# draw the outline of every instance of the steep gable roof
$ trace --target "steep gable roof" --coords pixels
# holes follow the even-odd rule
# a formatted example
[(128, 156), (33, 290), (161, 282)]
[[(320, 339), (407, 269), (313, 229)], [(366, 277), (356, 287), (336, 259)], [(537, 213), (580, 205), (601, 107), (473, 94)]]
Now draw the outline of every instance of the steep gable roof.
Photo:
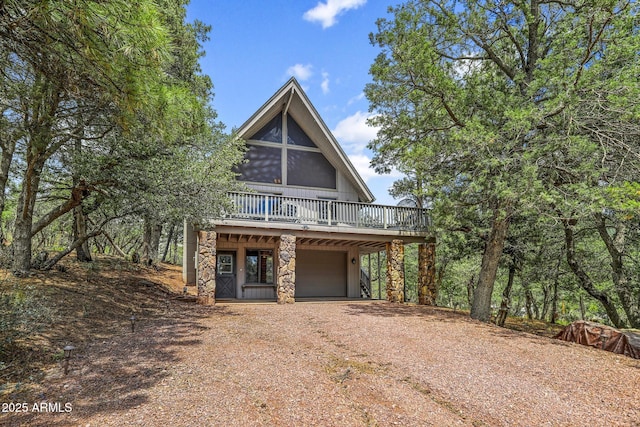
[(258, 131), (283, 110), (292, 116), (297, 123), (315, 143), (329, 162), (338, 170), (344, 174), (357, 191), (361, 201), (370, 203), (374, 200), (374, 196), (320, 116), (295, 78), (292, 77), (238, 129), (238, 135), (244, 139), (248, 139)]

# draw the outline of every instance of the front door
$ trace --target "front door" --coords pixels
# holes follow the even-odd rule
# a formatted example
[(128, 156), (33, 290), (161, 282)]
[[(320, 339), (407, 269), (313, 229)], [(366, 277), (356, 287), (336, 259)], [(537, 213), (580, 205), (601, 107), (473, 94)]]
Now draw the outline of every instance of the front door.
[(236, 298), (236, 285), (235, 262), (235, 253), (231, 252), (219, 252), (217, 256), (216, 283), (216, 290), (215, 295), (216, 299), (232, 298)]

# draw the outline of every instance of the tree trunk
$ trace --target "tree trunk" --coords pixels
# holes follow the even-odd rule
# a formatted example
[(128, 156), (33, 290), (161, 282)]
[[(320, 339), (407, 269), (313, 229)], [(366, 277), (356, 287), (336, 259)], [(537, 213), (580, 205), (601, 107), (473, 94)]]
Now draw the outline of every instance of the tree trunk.
[(506, 286), (503, 292), (502, 300), (500, 309), (496, 319), (496, 325), (503, 327), (506, 321), (507, 316), (510, 308), (510, 296), (515, 275), (516, 270), (516, 266), (513, 261), (509, 266), (509, 270), (508, 281)]
[(177, 255), (178, 257), (178, 234), (180, 233), (174, 233), (172, 249), (173, 255), (173, 264), (176, 265), (178, 264)]
[(22, 186), (16, 209), (16, 219), (12, 243), (13, 257), (12, 271), (16, 274), (21, 274), (31, 269), (31, 261), (32, 239), (33, 235), (43, 228), (33, 227), (33, 214), (42, 171), (46, 161), (63, 142), (58, 141), (52, 145), (52, 131), (63, 91), (59, 85), (53, 83), (45, 77), (39, 74), (35, 78), (30, 104), (27, 108), (32, 108), (31, 116), (39, 119), (27, 123), (28, 132), (25, 136), (25, 168), (22, 182)]
[(156, 263), (158, 259), (158, 250), (162, 229), (162, 225), (150, 219), (146, 218), (144, 222), (144, 227), (142, 251), (142, 261), (148, 265), (152, 265)]
[(621, 221), (616, 224), (614, 236), (609, 235), (608, 229), (603, 215), (599, 213), (595, 215), (597, 224), (597, 229), (608, 250), (611, 260), (611, 269), (613, 284), (623, 309), (632, 328), (640, 328), (640, 290), (634, 297), (633, 285), (630, 281), (626, 273), (623, 259), (625, 254), (625, 244), (627, 228), (624, 222)]
[[(82, 199), (84, 199), (84, 195), (81, 191), (79, 199), (79, 204), (73, 208), (73, 214), (74, 218), (73, 225), (73, 233), (74, 241), (83, 241), (76, 249), (76, 256), (78, 261), (83, 262), (91, 262), (92, 260), (89, 245), (89, 241), (86, 237), (87, 232), (86, 217), (82, 205)], [(80, 157), (82, 154), (82, 138), (76, 138), (74, 146), (76, 155)], [(78, 187), (80, 183), (84, 184), (83, 180), (75, 174), (73, 178), (74, 189)]]
[(86, 224), (86, 218), (81, 204), (73, 209), (73, 214), (74, 218), (73, 225), (73, 231), (74, 241), (83, 241), (80, 245), (76, 247), (76, 256), (79, 262), (91, 262), (92, 260), (89, 244), (89, 239), (85, 237), (87, 233)]
[(137, 236), (128, 242), (128, 246), (123, 250), (126, 254), (128, 254), (140, 247), (140, 236)]
[(174, 232), (176, 225), (175, 223), (172, 223), (168, 234), (166, 243), (161, 260), (163, 262), (165, 262), (169, 251), (169, 249), (173, 239)]
[(555, 323), (557, 319), (557, 309), (558, 287), (558, 280), (560, 272), (560, 267), (562, 259), (560, 256), (558, 258), (553, 275), (553, 281), (550, 286), (544, 286), (544, 299), (542, 312), (540, 316), (541, 320), (547, 319), (547, 315), (549, 314), (549, 322)]
[(491, 300), (499, 261), (501, 257), (510, 222), (509, 209), (503, 211), (497, 203), (493, 210), (492, 225), (483, 255), (482, 262), (477, 285), (474, 292), (473, 303), (471, 309), (471, 318), (486, 322), (490, 321), (491, 311)]
[[(0, 162), (0, 217), (4, 211), (6, 199), (6, 187), (16, 145), (15, 138), (9, 136), (6, 141), (3, 141), (1, 146), (2, 152)], [(4, 246), (5, 225), (0, 220), (0, 245)]]
[(94, 244), (97, 252), (101, 254), (105, 254), (108, 244), (108, 242), (104, 239), (99, 236), (95, 238), (94, 239)]
[(546, 319), (550, 308), (552, 295), (551, 294), (551, 286), (544, 284), (542, 288), (543, 292), (543, 298), (542, 307), (540, 315), (540, 319)]
[(551, 311), (549, 321), (550, 323), (554, 324), (557, 322), (558, 316), (557, 310), (558, 292), (558, 278), (557, 275), (553, 283), (553, 294), (551, 304)]
[(469, 307), (473, 306), (473, 298), (474, 290), (475, 276), (473, 273), (467, 283), (467, 299)]
[(63, 258), (70, 253), (75, 249), (79, 247), (90, 238), (95, 237), (102, 233), (102, 230), (98, 229), (88, 234), (86, 234), (80, 239), (75, 241), (66, 249), (58, 254), (53, 258), (45, 263), (42, 269), (47, 270), (52, 268)]
[(534, 319), (534, 313), (533, 309), (534, 301), (533, 295), (530, 289), (528, 287), (525, 291), (525, 305), (527, 317), (530, 320)]
[(105, 231), (103, 231), (102, 235), (106, 238), (113, 248), (115, 252), (117, 252), (121, 257), (126, 258), (126, 254), (114, 241), (109, 234)]
[(17, 204), (12, 246), (13, 258), (12, 271), (17, 275), (23, 274), (31, 268), (33, 213), (42, 170), (45, 159), (41, 157), (34, 160), (34, 154), (30, 152), (27, 155), (27, 164), (22, 183), (22, 187)]
[(607, 294), (597, 289), (588, 275), (583, 269), (576, 257), (575, 250), (575, 243), (573, 229), (577, 222), (575, 219), (564, 219), (562, 222), (565, 234), (566, 256), (569, 267), (577, 278), (580, 285), (588, 294), (600, 302), (604, 308), (609, 318), (615, 327), (620, 328), (626, 327), (625, 323), (621, 319), (614, 304)]

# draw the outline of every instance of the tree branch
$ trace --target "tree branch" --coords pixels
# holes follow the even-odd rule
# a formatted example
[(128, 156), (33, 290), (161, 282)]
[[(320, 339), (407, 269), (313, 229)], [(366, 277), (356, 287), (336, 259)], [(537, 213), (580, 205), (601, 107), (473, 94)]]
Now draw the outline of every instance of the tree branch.
[(71, 190), (71, 196), (67, 201), (50, 211), (42, 217), (39, 220), (33, 227), (31, 233), (31, 238), (39, 232), (41, 231), (59, 217), (70, 211), (75, 207), (80, 205), (84, 199), (88, 196), (93, 187), (86, 184), (85, 180), (80, 180), (77, 186)]

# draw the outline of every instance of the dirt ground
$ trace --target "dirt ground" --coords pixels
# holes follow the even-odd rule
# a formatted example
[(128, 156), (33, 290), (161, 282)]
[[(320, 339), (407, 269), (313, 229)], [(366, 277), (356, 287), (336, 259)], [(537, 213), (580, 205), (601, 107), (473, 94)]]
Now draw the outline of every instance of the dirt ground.
[[(180, 296), (179, 270), (165, 269), (160, 276), (153, 271), (139, 270), (135, 280), (109, 273), (89, 274), (82, 290), (74, 290), (92, 296), (85, 301), (84, 323), (87, 332), (78, 339), (80, 326), (65, 337), (63, 332), (48, 340), (59, 347), (73, 337), (77, 349), (70, 360), (69, 374), (63, 375), (63, 358), (42, 366), (42, 374), (18, 387), (14, 378), (2, 387), (0, 425), (23, 426), (312, 426), (504, 426), (640, 426), (640, 361), (582, 346), (472, 321), (465, 314), (444, 309), (375, 302), (300, 302), (293, 305), (224, 303), (204, 308)], [(60, 278), (37, 279), (45, 286), (72, 287)], [(136, 312), (135, 332), (130, 331), (129, 312)], [(108, 297), (89, 291), (94, 288), (104, 290), (108, 283)], [(108, 304), (109, 310), (97, 311)]]

